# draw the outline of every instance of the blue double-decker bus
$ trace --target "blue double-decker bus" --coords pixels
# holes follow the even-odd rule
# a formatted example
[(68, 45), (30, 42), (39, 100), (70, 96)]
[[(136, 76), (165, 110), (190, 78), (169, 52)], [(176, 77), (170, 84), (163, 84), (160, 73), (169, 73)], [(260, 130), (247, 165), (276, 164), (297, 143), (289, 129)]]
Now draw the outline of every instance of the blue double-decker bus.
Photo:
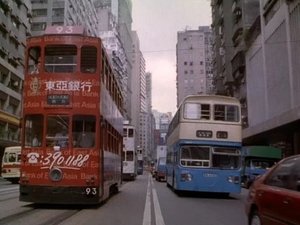
[(183, 100), (170, 124), (167, 136), (167, 185), (171, 187), (176, 191), (193, 191), (223, 193), (227, 195), (231, 193), (240, 193), (241, 190), (240, 183), (241, 151), (242, 139), (241, 116), (241, 106), (237, 99), (230, 97), (214, 95), (195, 95), (188, 96)]

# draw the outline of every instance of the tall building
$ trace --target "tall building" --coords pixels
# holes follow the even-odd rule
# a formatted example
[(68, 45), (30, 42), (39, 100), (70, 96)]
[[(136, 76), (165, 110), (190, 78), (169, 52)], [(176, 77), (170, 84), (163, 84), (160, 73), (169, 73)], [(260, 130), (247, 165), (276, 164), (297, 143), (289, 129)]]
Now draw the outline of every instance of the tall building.
[(132, 123), (136, 126), (139, 139), (139, 145), (142, 149), (145, 158), (148, 158), (149, 152), (149, 138), (148, 134), (149, 120), (149, 112), (148, 114), (149, 103), (147, 95), (149, 92), (147, 85), (147, 76), (145, 70), (145, 60), (142, 53), (140, 49), (140, 45), (138, 36), (136, 31), (132, 31), (132, 42), (133, 40), (132, 49), (132, 76), (131, 81), (132, 93), (131, 97), (132, 107)]
[(299, 21), (300, 13), (300, 0), (287, 1), (273, 0), (242, 0), (236, 1), (214, 0), (212, 4), (214, 39), (214, 50), (215, 56), (214, 60), (216, 92), (234, 96), (240, 99), (242, 105), (243, 123), (243, 145), (270, 145), (280, 147), (286, 156), (299, 153), (300, 141), (300, 131), (299, 127), (300, 117), (300, 101), (298, 97), (300, 92), (299, 83), (299, 43), (300, 25)]
[(214, 40), (213, 43), (213, 62), (212, 60), (214, 74), (213, 74), (216, 94), (238, 97), (242, 105), (243, 127), (248, 127), (247, 110), (246, 75), (245, 54), (247, 47), (244, 40), (245, 35), (259, 14), (259, 0), (213, 0), (211, 5), (212, 7), (212, 27)]
[(166, 138), (170, 122), (171, 122), (172, 118), (172, 114), (171, 112), (165, 113), (160, 112), (156, 110), (154, 110), (153, 109), (152, 114), (155, 119), (155, 127), (153, 139), (154, 139), (154, 146), (153, 150), (151, 154), (152, 155), (152, 159), (156, 159), (157, 157), (156, 153), (157, 147), (158, 146), (162, 146), (166, 145)]
[(111, 49), (112, 54), (111, 58), (113, 62), (115, 70), (121, 84), (122, 89), (122, 93), (124, 98), (125, 119), (130, 121), (132, 124), (132, 113), (131, 96), (132, 92), (131, 88), (132, 68), (131, 57), (132, 59), (132, 43), (133, 43), (131, 35), (132, 29), (132, 4), (131, 0), (94, 0), (94, 4), (98, 14), (99, 20), (99, 29), (101, 38), (104, 38), (107, 49)]
[(130, 81), (131, 77), (129, 73), (131, 65), (127, 57), (126, 53), (118, 28), (118, 0), (108, 1), (100, 1), (96, 0), (94, 2), (97, 13), (97, 16), (99, 20), (98, 27), (99, 35), (102, 40), (112, 65), (114, 69), (115, 75), (120, 86), (122, 95), (124, 100), (124, 115), (125, 119), (131, 121), (131, 91)]
[(93, 4), (92, 0), (79, 0), (75, 1), (69, 0), (57, 0), (53, 1), (45, 0), (31, 0), (32, 6), (32, 28), (31, 26), (32, 35), (35, 36), (43, 34), (46, 26), (57, 25), (80, 25), (84, 26), (86, 31), (88, 35), (94, 36), (98, 36), (97, 25), (98, 21), (95, 8)]
[(146, 133), (146, 138), (147, 136), (146, 144), (146, 148), (148, 155), (148, 159), (152, 158), (151, 157), (151, 153), (154, 149), (154, 135), (155, 123), (154, 118), (152, 112), (152, 74), (149, 72), (147, 72), (146, 75), (146, 108), (147, 114)]
[(272, 1), (260, 0), (260, 12), (255, 21), (249, 29), (249, 31), (245, 37), (245, 41), (249, 47), (245, 55), (246, 69), (248, 117), (249, 126), (243, 130), (244, 143), (262, 143), (277, 146), (283, 149), (284, 156), (300, 153), (300, 100), (299, 96), (300, 92), (300, 80), (299, 73), (300, 69), (299, 60), (300, 50), (299, 46), (300, 24), (300, 0), (288, 1)]
[(96, 9), (99, 20), (98, 30), (100, 31), (100, 37), (104, 40), (105, 46), (108, 51), (122, 90), (121, 89), (124, 100), (124, 118), (132, 123), (132, 105), (131, 100), (132, 90), (131, 86), (132, 72), (132, 65), (131, 61), (132, 55), (132, 39), (131, 35), (132, 19), (132, 5), (131, 0), (94, 0), (94, 4)]
[(1, 1), (0, 8), (0, 88), (0, 159), (2, 158), (3, 150), (5, 146), (20, 145), (20, 138), (21, 132), (19, 126), (22, 108), (21, 106), (22, 96), (22, 85), (24, 77), (23, 73), (24, 71), (24, 55), (26, 44), (26, 36), (30, 34), (30, 28), (31, 6), (30, 1), (11, 0), (13, 1)]
[(205, 26), (200, 28), (197, 30), (188, 30), (182, 31), (177, 33), (177, 44), (176, 48), (177, 66), (177, 108), (181, 102), (187, 95), (199, 94), (204, 94), (211, 93), (213, 89), (212, 76), (211, 58), (212, 50), (212, 36), (211, 29)]

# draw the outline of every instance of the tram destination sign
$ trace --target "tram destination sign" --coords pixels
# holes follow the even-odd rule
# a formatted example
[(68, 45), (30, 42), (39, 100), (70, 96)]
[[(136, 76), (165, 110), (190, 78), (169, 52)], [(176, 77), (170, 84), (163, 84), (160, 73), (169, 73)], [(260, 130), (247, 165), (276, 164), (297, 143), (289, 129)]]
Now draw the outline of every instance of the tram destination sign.
[(70, 96), (66, 94), (61, 94), (59, 95), (48, 95), (47, 98), (47, 104), (50, 105), (69, 105), (70, 103)]

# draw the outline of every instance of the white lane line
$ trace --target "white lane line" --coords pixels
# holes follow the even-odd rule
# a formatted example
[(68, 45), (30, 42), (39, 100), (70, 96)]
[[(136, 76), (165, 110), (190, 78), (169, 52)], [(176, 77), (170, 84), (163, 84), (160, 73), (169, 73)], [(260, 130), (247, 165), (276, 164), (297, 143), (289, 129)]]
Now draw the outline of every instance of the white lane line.
[(156, 225), (165, 225), (161, 210), (160, 205), (158, 199), (157, 193), (152, 180), (151, 178), (152, 188), (153, 201), (154, 205), (155, 219)]
[(151, 178), (149, 177), (151, 177), (149, 174), (148, 179), (148, 183), (146, 197), (144, 212), (143, 219), (143, 225), (151, 225), (151, 193), (150, 182)]

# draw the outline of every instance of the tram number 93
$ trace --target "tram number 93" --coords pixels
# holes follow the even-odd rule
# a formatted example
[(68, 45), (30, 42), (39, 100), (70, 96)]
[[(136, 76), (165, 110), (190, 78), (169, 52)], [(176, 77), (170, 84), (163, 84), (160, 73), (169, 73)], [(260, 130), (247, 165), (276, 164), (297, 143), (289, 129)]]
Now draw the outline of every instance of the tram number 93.
[(85, 190), (85, 194), (88, 195), (96, 195), (97, 193), (97, 188), (93, 187), (95, 188), (87, 187)]

